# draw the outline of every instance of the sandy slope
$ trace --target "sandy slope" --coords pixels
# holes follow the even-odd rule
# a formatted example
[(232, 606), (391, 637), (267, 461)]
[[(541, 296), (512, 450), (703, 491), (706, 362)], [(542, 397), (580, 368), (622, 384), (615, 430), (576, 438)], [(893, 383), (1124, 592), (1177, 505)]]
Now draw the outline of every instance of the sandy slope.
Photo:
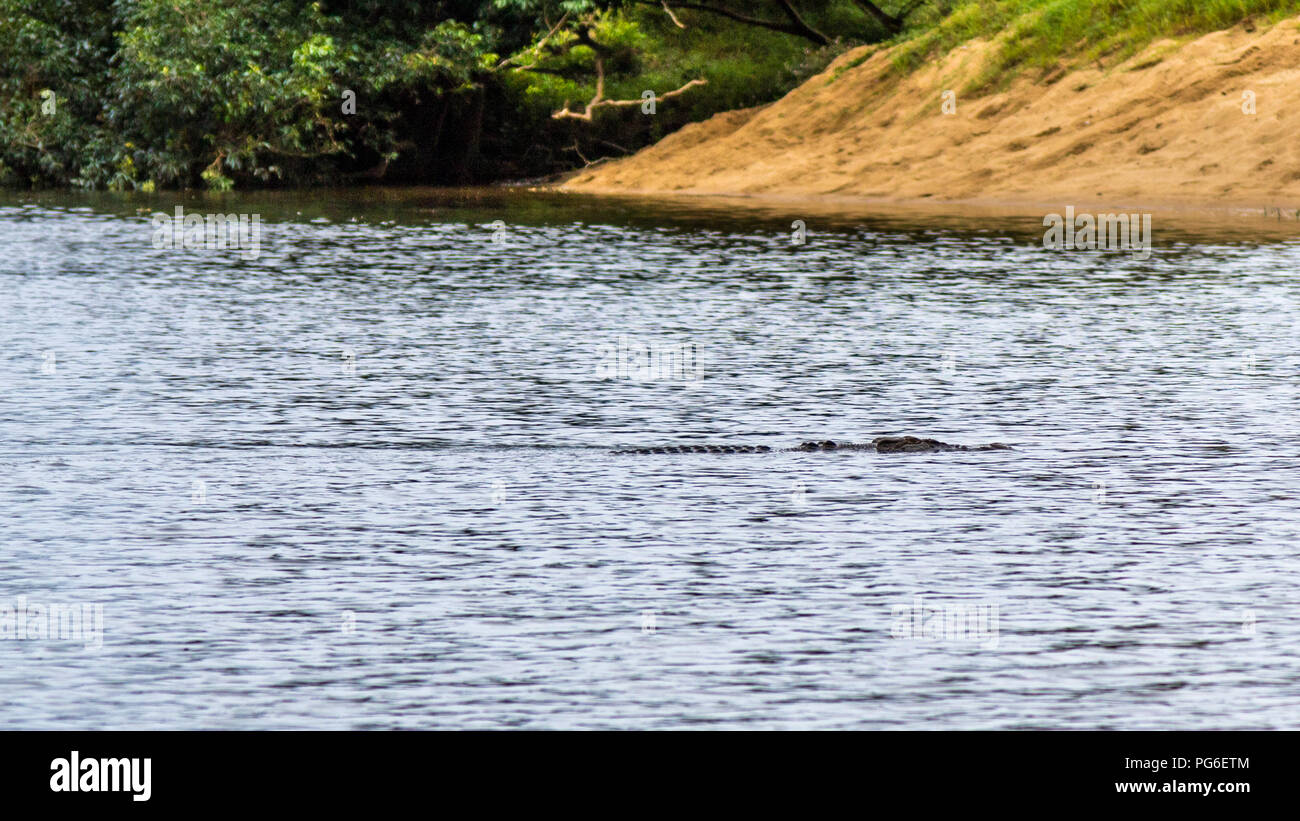
[[(1160, 41), (1123, 63), (1073, 71), (1040, 82), (1018, 81), (1006, 92), (963, 100), (959, 91), (976, 74), (992, 46), (974, 42), (904, 79), (888, 74), (888, 50), (856, 49), (779, 101), (760, 108), (726, 113), (687, 127), (632, 157), (592, 167), (568, 180), (565, 189), (597, 193), (673, 193), (951, 200), (1058, 204), (1239, 205), (1296, 209), (1300, 200), (1300, 17), (1263, 30), (1240, 26), (1183, 43)], [(945, 89), (958, 89), (955, 114), (940, 112)], [(1254, 91), (1256, 114), (1243, 113), (1244, 91)], [(867, 60), (836, 75), (838, 70), (866, 54)]]

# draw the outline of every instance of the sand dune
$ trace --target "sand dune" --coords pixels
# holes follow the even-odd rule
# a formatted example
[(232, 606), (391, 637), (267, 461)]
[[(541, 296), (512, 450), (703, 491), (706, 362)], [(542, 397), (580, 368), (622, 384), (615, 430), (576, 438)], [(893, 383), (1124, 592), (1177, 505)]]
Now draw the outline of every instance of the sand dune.
[[(867, 46), (842, 55), (833, 65), (780, 100), (760, 108), (725, 113), (684, 128), (632, 157), (591, 167), (569, 179), (565, 189), (592, 193), (699, 194), (849, 197), (867, 199), (1150, 206), (1215, 205), (1278, 208), (1294, 213), (1300, 202), (1300, 17), (1263, 30), (1244, 25), (1184, 42), (1158, 41), (1123, 63), (1058, 73), (1043, 80), (1018, 79), (1006, 91), (967, 98), (960, 91), (978, 74), (994, 45), (975, 41), (910, 75), (889, 72), (890, 50)], [(943, 113), (944, 90), (956, 90), (955, 113)]]

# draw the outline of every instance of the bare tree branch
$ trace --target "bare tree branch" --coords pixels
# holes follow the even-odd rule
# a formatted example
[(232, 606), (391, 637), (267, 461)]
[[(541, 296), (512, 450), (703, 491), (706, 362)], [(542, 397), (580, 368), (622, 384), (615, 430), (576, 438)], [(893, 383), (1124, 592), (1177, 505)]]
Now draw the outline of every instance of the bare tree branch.
[(677, 17), (667, 3), (666, 0), (661, 0), (662, 7), (675, 25), (682, 29), (686, 29), (686, 27)]
[[(618, 100), (604, 98), (604, 74), (603, 59), (598, 55), (595, 62), (596, 74), (596, 90), (592, 100), (588, 102), (581, 113), (571, 110), (567, 101), (562, 109), (552, 114), (553, 119), (573, 118), (591, 122), (596, 109), (603, 107), (622, 107), (640, 105), (645, 101), (641, 99)], [(665, 100), (679, 95), (695, 86), (707, 84), (706, 79), (693, 79), (676, 90), (658, 96), (656, 100)]]

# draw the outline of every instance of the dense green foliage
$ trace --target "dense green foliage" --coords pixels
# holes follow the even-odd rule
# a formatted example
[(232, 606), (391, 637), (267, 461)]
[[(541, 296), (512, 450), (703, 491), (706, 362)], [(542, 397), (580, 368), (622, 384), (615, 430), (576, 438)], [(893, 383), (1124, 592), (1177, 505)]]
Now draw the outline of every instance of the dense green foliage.
[[(688, 122), (722, 110), (769, 101), (794, 86), (850, 42), (885, 34), (849, 0), (813, 6), (808, 22), (841, 38), (829, 44), (700, 11), (665, 12), (659, 3), (531, 0), (319, 0), (0, 0), (0, 182), (12, 185), (67, 185), (121, 189), (303, 184), (382, 176), (386, 181), (468, 182), (544, 175), (633, 150)], [(642, 114), (639, 106), (600, 106), (590, 121), (552, 115), (571, 103), (580, 112), (602, 87), (606, 99), (640, 101), (645, 90), (665, 94), (695, 79), (708, 80)], [(755, 3), (714, 3), (752, 13)], [(779, 12), (765, 15), (780, 25)]]
[[(200, 178), (214, 188), (230, 187), (235, 179), (300, 181), (328, 176), (338, 160), (365, 154), (394, 156), (396, 144), (394, 126), (405, 106), (416, 104), (420, 93), (452, 93), (470, 87), (474, 72), (485, 63), (484, 36), (455, 20), (433, 19), (416, 29), (395, 16), (347, 19), (315, 3), (260, 3), (253, 0), (120, 0), (110, 5), (82, 0), (0, 0), (0, 40), (12, 44), (0, 57), (0, 164), (0, 172), (33, 182), (116, 188), (195, 184)], [(343, 91), (352, 90), (360, 100), (355, 118), (342, 113)]]
[[(852, 45), (890, 40), (903, 43), (895, 62), (904, 71), (968, 39), (1006, 34), (986, 84), (1024, 67), (1047, 70), (1069, 55), (1128, 53), (1158, 36), (1190, 34), (1223, 27), (1250, 16), (1278, 15), (1300, 9), (1300, 0), (900, 0), (894, 2), (786, 0), (442, 0), (0, 0), (0, 184), (128, 189), (330, 183), (363, 178), (442, 183), (465, 183), (546, 175), (635, 150), (695, 119), (776, 99)], [(641, 105), (648, 91), (657, 95), (653, 115)]]

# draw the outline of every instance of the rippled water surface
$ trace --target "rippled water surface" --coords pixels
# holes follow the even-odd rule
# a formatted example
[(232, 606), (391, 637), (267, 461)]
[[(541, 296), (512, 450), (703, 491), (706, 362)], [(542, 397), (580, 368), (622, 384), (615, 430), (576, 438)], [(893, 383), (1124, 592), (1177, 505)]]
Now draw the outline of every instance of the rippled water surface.
[[(154, 250), (148, 213), (174, 207), (172, 199), (0, 198), (0, 726), (11, 728), (1294, 728), (1300, 715), (1300, 441), (1296, 428), (1298, 245), (1278, 226), (1201, 230), (1157, 217), (1154, 255), (1044, 251), (1040, 219), (909, 214), (827, 215), (783, 207), (589, 200), (522, 192), (381, 192), (181, 201), (189, 210), (261, 213), (261, 255), (249, 261), (230, 251)], [(618, 447), (702, 443), (790, 446), (808, 439), (855, 441), (904, 432), (964, 443), (1009, 442), (1015, 451), (924, 454), (613, 455)], [(102, 646), (72, 637), (16, 637), (4, 614), (31, 604), (103, 605)], [(689, 346), (700, 368), (638, 381), (604, 371), (621, 337), (628, 346)], [(992, 613), (989, 632), (907, 635), (918, 600), (923, 613)], [(807, 244), (792, 244), (792, 220), (806, 220)]]

